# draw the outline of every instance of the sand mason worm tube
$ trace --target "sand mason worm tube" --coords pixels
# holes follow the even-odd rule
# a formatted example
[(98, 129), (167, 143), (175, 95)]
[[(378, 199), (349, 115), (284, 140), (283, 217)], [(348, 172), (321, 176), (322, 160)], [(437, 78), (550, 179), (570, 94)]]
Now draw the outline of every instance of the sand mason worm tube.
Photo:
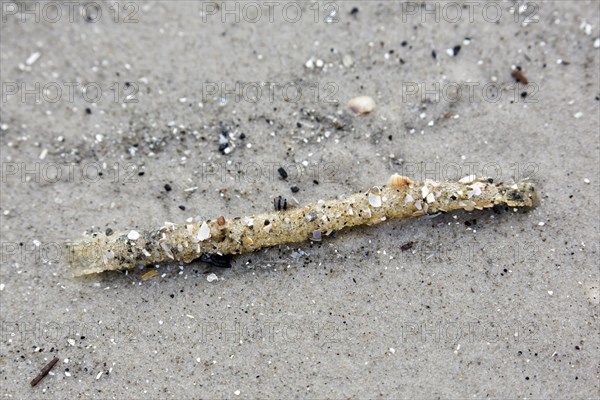
[(386, 220), (402, 219), (457, 210), (481, 210), (499, 204), (505, 204), (511, 207), (533, 207), (538, 199), (535, 184), (530, 181), (494, 183), (492, 179), (469, 176), (456, 181), (434, 181), (414, 182), (403, 176), (393, 175), (387, 185), (373, 187), (365, 192), (357, 193), (346, 198), (323, 201), (297, 208), (231, 219), (220, 217), (214, 220), (199, 221), (180, 225), (169, 223), (158, 229), (142, 232), (133, 231), (116, 232), (109, 235), (96, 233), (69, 246), (70, 262), (74, 275), (85, 275), (104, 271), (128, 269), (143, 265), (183, 261), (187, 263), (199, 258), (204, 254), (218, 254), (223, 255), (249, 253), (259, 249), (289, 243), (302, 242), (309, 239), (320, 240), (321, 236), (353, 226), (377, 224)]

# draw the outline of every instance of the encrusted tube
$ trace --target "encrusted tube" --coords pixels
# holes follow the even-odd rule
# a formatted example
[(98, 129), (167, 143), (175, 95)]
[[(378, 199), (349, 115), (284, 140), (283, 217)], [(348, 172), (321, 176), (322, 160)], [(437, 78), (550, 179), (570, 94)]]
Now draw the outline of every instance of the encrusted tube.
[(365, 192), (354, 194), (344, 199), (323, 201), (297, 208), (232, 219), (219, 218), (214, 220), (200, 221), (180, 225), (168, 223), (159, 229), (142, 232), (133, 231), (117, 232), (108, 235), (95, 233), (78, 242), (68, 245), (72, 271), (78, 276), (112, 270), (130, 269), (136, 266), (183, 261), (190, 262), (205, 254), (217, 254), (224, 255), (248, 253), (267, 247), (310, 240), (320, 240), (322, 236), (352, 226), (377, 224), (386, 220), (409, 218), (457, 210), (481, 210), (499, 204), (505, 204), (511, 207), (531, 207), (536, 204), (537, 194), (535, 184), (530, 181), (494, 183), (491, 179), (470, 176), (457, 181), (436, 182), (431, 180), (416, 183), (405, 177), (393, 174), (387, 185), (373, 187)]

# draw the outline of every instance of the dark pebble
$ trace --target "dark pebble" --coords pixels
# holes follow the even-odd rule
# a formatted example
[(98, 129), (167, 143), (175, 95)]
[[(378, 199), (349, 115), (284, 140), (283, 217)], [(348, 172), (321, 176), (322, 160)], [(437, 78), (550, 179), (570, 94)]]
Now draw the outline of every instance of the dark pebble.
[(295, 186), (293, 186), (290, 188), (293, 193), (295, 193), (299, 192), (300, 188), (299, 190), (299, 187)]
[(172, 188), (169, 184), (165, 184), (164, 187), (164, 189), (168, 192), (169, 192), (173, 189)]
[(279, 167), (278, 172), (282, 179), (286, 179), (288, 178), (288, 174), (284, 168), (283, 167)]

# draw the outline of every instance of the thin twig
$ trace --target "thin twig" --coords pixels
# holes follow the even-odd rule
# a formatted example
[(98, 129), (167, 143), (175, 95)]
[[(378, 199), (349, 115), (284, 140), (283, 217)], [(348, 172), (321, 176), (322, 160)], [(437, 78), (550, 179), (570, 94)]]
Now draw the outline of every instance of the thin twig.
[(36, 386), (49, 372), (59, 360), (59, 358), (58, 357), (54, 357), (41, 371), (30, 383), (32, 387)]

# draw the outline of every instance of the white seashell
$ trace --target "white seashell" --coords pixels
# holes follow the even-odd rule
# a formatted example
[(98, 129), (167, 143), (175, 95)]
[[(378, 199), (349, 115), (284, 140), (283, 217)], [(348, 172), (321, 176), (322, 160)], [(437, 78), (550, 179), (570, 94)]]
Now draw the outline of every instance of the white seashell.
[(374, 99), (368, 96), (359, 96), (351, 99), (348, 103), (348, 107), (355, 113), (360, 115), (365, 114), (372, 112), (375, 108), (375, 103)]
[(350, 55), (349, 54), (345, 54), (342, 59), (342, 61), (343, 65), (347, 68), (351, 67), (354, 63), (354, 61)]
[(435, 201), (435, 197), (433, 193), (429, 193), (426, 197), (427, 204), (428, 203), (433, 203)]
[(161, 242), (160, 245), (162, 249), (163, 249), (165, 253), (170, 259), (174, 259), (174, 257), (169, 247), (169, 244), (166, 242)]
[(471, 175), (463, 177), (459, 181), (459, 183), (464, 184), (472, 183), (473, 182), (477, 179), (476, 175)]
[(139, 239), (140, 235), (138, 231), (133, 230), (128, 233), (127, 238), (130, 240), (135, 240)]
[(382, 205), (382, 199), (380, 193), (380, 189), (378, 188), (373, 188), (369, 190), (368, 195), (368, 199), (371, 206), (376, 207), (381, 207)]
[(427, 186), (423, 186), (421, 190), (422, 192), (422, 197), (423, 199), (427, 198), (427, 197), (429, 193), (429, 188)]
[(198, 241), (203, 241), (211, 237), (210, 229), (207, 224), (206, 222), (203, 222), (199, 230), (197, 237)]
[(401, 188), (405, 186), (407, 186), (413, 183), (414, 182), (410, 180), (410, 178), (396, 174), (393, 174), (390, 178), (388, 182), (388, 185), (392, 188)]

